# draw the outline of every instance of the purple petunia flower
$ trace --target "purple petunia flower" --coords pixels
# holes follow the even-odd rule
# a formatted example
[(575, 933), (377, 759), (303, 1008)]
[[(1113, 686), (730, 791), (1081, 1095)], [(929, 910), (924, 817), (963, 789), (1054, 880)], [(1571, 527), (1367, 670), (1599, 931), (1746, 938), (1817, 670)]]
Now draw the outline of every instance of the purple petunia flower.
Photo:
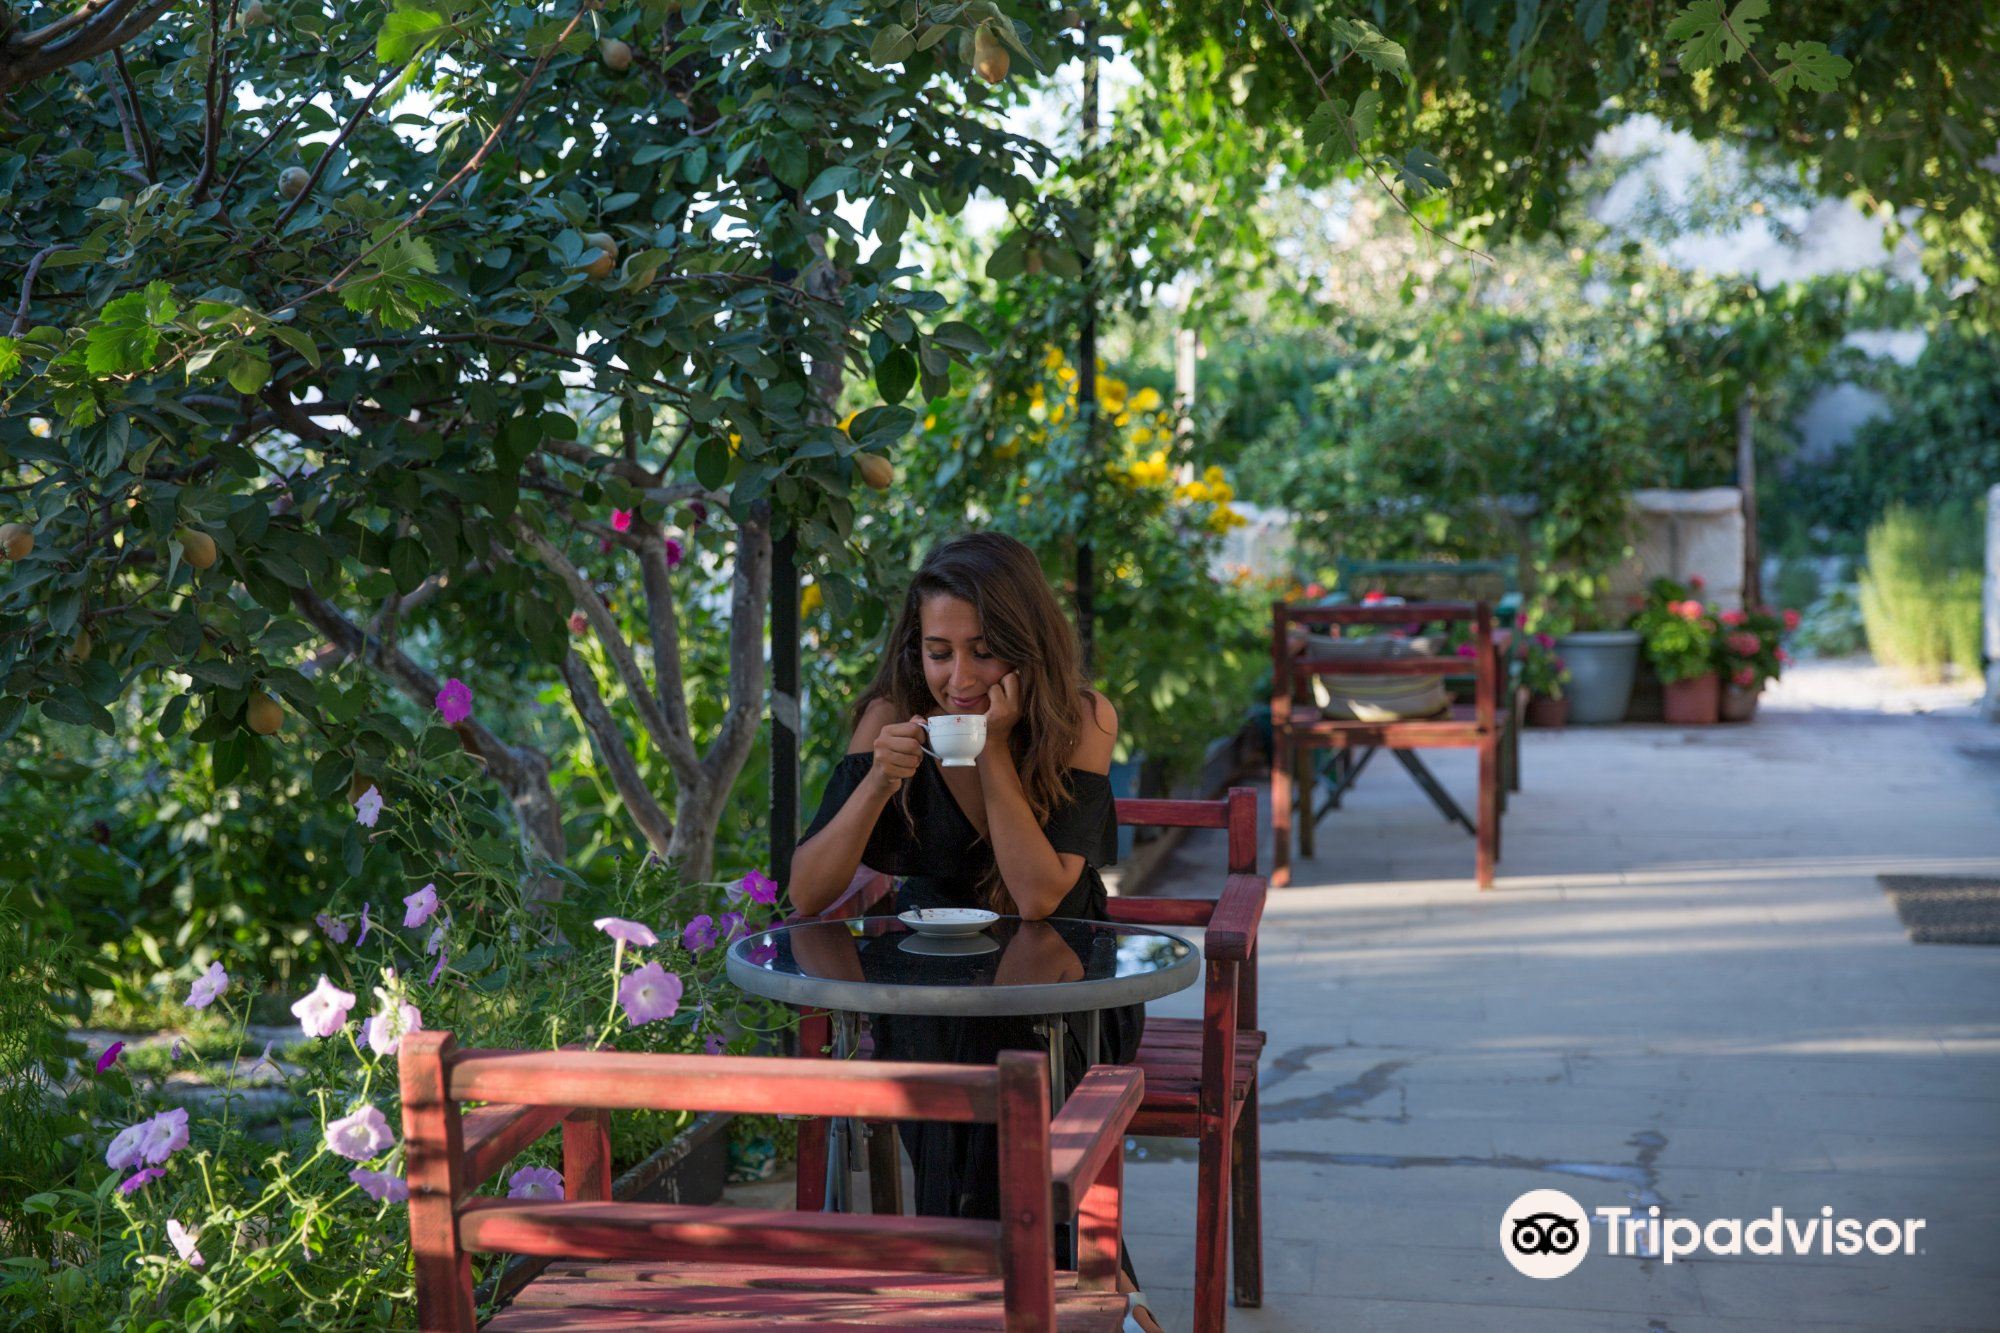
[(509, 1178), (508, 1198), (534, 1200), (561, 1200), (564, 1196), (563, 1178), (560, 1172), (552, 1168), (542, 1167), (524, 1167), (513, 1173)]
[(776, 903), (778, 896), (778, 887), (775, 881), (754, 868), (737, 883), (736, 888), (739, 893), (760, 904), (771, 905)]
[(423, 888), (405, 897), (406, 913), (403, 924), (406, 929), (419, 928), (435, 914), (439, 906), (439, 900), (434, 883), (427, 883)]
[(315, 924), (330, 938), (337, 944), (346, 944), (351, 930), (346, 923), (325, 913), (317, 913), (314, 918)]
[(440, 950), (437, 960), (427, 979), (427, 984), (435, 985), (446, 966), (448, 955), (448, 950)]
[(436, 705), (446, 724), (455, 726), (469, 717), (472, 710), (472, 691), (460, 680), (454, 677), (449, 679), (436, 696)]
[(356, 941), (357, 948), (364, 943), (372, 928), (372, 903), (365, 902), (360, 920), (360, 929)]
[(766, 941), (752, 946), (745, 951), (745, 955), (748, 961), (757, 966), (764, 966), (774, 961), (777, 955), (776, 945)]
[(105, 1159), (108, 1166), (115, 1170), (123, 1170), (143, 1164), (143, 1147), (150, 1120), (129, 1126), (116, 1135), (106, 1150)]
[(704, 1045), (706, 1053), (712, 1055), (720, 1055), (725, 1053), (727, 1049), (727, 1042), (718, 1034), (710, 1034), (705, 1038)]
[(196, 1247), (198, 1233), (189, 1231), (178, 1219), (170, 1219), (166, 1225), (166, 1234), (182, 1260), (193, 1267), (202, 1267), (205, 1263), (205, 1259)]
[(746, 922), (743, 914), (735, 912), (726, 912), (719, 918), (718, 929), (723, 943), (732, 942), (742, 935)]
[(176, 1151), (185, 1146), (189, 1140), (189, 1112), (184, 1108), (177, 1108), (157, 1114), (144, 1124), (140, 1148), (140, 1157), (146, 1165), (156, 1166), (164, 1162)]
[(115, 1065), (126, 1043), (121, 1040), (112, 1043), (98, 1058), (95, 1064), (96, 1072), (100, 1074), (105, 1073)]
[(389, 1056), (398, 1053), (401, 1037), (407, 1033), (422, 1030), (422, 1016), (418, 1007), (407, 1002), (389, 1002), (385, 1001), (383, 1010), (367, 1020), (364, 1030), (367, 1043), (379, 1056)]
[(378, 1156), (394, 1145), (395, 1138), (382, 1112), (373, 1105), (364, 1105), (361, 1109), (328, 1124), (325, 1130), (325, 1145), (331, 1151), (350, 1160), (365, 1161)]
[(356, 821), (364, 827), (375, 828), (384, 804), (383, 798), (377, 787), (371, 784), (354, 803), (356, 812)]
[(188, 1008), (200, 1010), (207, 1007), (227, 989), (231, 980), (220, 963), (212, 962), (206, 971), (194, 981), (185, 1003)]
[(135, 1193), (153, 1180), (162, 1178), (165, 1174), (163, 1169), (156, 1167), (145, 1167), (121, 1182), (119, 1188), (121, 1193), (128, 1196)]
[(307, 1036), (317, 1038), (330, 1037), (345, 1028), (349, 1011), (355, 1003), (355, 995), (336, 988), (323, 973), (314, 990), (294, 1003), (291, 1008)]
[(703, 913), (694, 917), (684, 929), (682, 937), (683, 947), (690, 952), (697, 952), (715, 945), (719, 936), (716, 925), (710, 914)]
[(632, 1027), (671, 1017), (677, 1011), (684, 985), (678, 976), (665, 971), (658, 962), (653, 962), (628, 974), (620, 981), (617, 991), (617, 1000)]
[(649, 947), (659, 943), (656, 934), (644, 924), (618, 917), (605, 917), (594, 920), (593, 925), (618, 942), (635, 947)]
[(384, 1202), (407, 1203), (411, 1194), (406, 1179), (392, 1172), (380, 1172), (358, 1167), (349, 1171), (349, 1178), (373, 1199)]

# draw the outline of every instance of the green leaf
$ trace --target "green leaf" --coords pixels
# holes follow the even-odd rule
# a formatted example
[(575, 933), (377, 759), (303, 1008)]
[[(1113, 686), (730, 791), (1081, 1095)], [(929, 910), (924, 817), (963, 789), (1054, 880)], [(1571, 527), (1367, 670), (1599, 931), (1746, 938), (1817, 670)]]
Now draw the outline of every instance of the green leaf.
[(1337, 18), (1330, 23), (1330, 31), (1333, 39), (1375, 70), (1395, 75), (1399, 80), (1407, 80), (1409, 69), (1407, 54), (1401, 45), (1385, 36), (1371, 24), (1360, 20)]
[(258, 393), (269, 379), (270, 369), (268, 361), (258, 352), (237, 359), (230, 367), (227, 377), (230, 385), (240, 393), (250, 396)]
[(280, 324), (268, 325), (268, 332), (304, 358), (312, 368), (317, 369), (321, 363), (319, 351), (313, 339), (302, 330)]
[(343, 793), (353, 773), (353, 763), (348, 755), (338, 750), (332, 750), (321, 756), (312, 767), (311, 784), (314, 795), (322, 799), (329, 799)]
[(1433, 190), (1447, 189), (1451, 184), (1449, 175), (1440, 159), (1423, 148), (1410, 148), (1402, 161), (1394, 164), (1400, 180), (1414, 197), (1421, 198)]
[[(1780, 91), (1787, 92), (1797, 89), (1813, 92), (1832, 92), (1851, 73), (1852, 65), (1847, 59), (1830, 52), (1824, 43), (1815, 41), (1785, 42), (1778, 45), (1776, 55), (1781, 64), (1773, 73), (1773, 81)], [(4, 365), (0, 364), (0, 374), (4, 374)]]
[(854, 169), (844, 166), (835, 166), (823, 170), (802, 193), (802, 202), (812, 202), (839, 191), (845, 191), (851, 194), (859, 185), (859, 175)]
[[(150, 317), (156, 307), (149, 308), (149, 292), (132, 292), (108, 302), (86, 336), (86, 368), (92, 376), (102, 377), (139, 372), (151, 368), (162, 336)], [(165, 289), (164, 282), (155, 282), (151, 287)]]
[(1021, 275), (1026, 245), (1022, 238), (1017, 237), (1007, 241), (998, 247), (988, 259), (985, 270), (987, 276), (997, 281), (1003, 281)]
[(1383, 99), (1381, 94), (1373, 88), (1364, 91), (1356, 98), (1350, 118), (1357, 143), (1370, 139), (1374, 133)]
[(991, 346), (977, 328), (963, 321), (945, 321), (934, 327), (929, 336), (932, 341), (946, 348), (972, 356), (985, 355), (991, 351)]
[(0, 379), (4, 379), (13, 373), (21, 364), (20, 344), (18, 339), (6, 336), (0, 336)]
[(884, 399), (891, 404), (901, 403), (916, 382), (918, 371), (916, 358), (905, 348), (897, 347), (876, 368), (876, 384)]
[(1693, 72), (1740, 60), (1754, 40), (1769, 9), (1768, 0), (1740, 0), (1725, 20), (1723, 0), (1696, 0), (1671, 21), (1666, 30), (1668, 40), (1683, 43), (1677, 57), (1683, 70)]
[(52, 721), (93, 727), (107, 735), (114, 734), (115, 728), (111, 714), (104, 708), (88, 699), (80, 690), (65, 689), (40, 702), (43, 715)]
[(376, 51), (378, 62), (385, 65), (403, 63), (411, 60), (441, 35), (447, 26), (442, 14), (421, 8), (398, 8), (387, 15), (377, 36)]
[(905, 58), (914, 47), (909, 28), (900, 24), (892, 23), (877, 32), (870, 49), (869, 62), (877, 66), (898, 63)]
[(726, 483), (731, 461), (726, 442), (720, 437), (710, 436), (702, 441), (697, 449), (694, 463), (696, 479), (703, 486), (710, 489), (719, 489)]
[(1345, 150), (1342, 107), (1338, 100), (1322, 100), (1313, 110), (1301, 132), (1308, 149), (1319, 150), (1330, 147)]

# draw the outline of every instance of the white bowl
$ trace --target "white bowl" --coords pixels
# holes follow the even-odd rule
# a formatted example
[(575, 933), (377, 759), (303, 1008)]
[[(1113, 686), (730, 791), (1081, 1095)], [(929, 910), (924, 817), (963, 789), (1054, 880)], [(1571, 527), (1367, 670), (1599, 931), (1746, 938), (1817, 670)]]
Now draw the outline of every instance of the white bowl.
[(997, 913), (981, 909), (961, 908), (930, 908), (900, 912), (898, 919), (921, 935), (944, 938), (970, 936), (978, 933), (998, 919)]

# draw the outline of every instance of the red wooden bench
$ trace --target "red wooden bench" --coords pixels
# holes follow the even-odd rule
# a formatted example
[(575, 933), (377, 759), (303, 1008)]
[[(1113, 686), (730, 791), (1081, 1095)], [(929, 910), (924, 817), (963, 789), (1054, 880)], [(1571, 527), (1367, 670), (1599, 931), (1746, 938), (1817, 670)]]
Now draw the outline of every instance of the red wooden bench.
[(1234, 1302), (1241, 1307), (1258, 1307), (1262, 1299), (1261, 1188), (1257, 1078), (1265, 1034), (1257, 1028), (1256, 944), (1266, 893), (1265, 881), (1257, 875), (1256, 797), (1250, 788), (1232, 788), (1225, 800), (1118, 800), (1116, 806), (1120, 825), (1227, 829), (1228, 873), (1218, 899), (1112, 898), (1108, 913), (1116, 922), (1163, 927), (1204, 927), (1206, 968), (1203, 1017), (1198, 1020), (1148, 1016), (1135, 1065), (1145, 1073), (1145, 1099), (1131, 1124), (1131, 1134), (1194, 1139), (1198, 1144), (1194, 1329), (1207, 1333), (1225, 1327), (1224, 1270), (1234, 1238)]
[[(1126, 1303), (1116, 1290), (1122, 1220), (1122, 1140), (1143, 1091), (1143, 1076), (1134, 1069), (1094, 1068), (1051, 1122), (1045, 1054), (1007, 1051), (992, 1068), (880, 1062), (853, 1064), (760, 1057), (458, 1050), (447, 1031), (406, 1035), (400, 1062), (419, 1326), (428, 1333), (467, 1333), (475, 1328), (471, 1254), (507, 1253), (561, 1258), (486, 1326), (494, 1330), (683, 1330), (737, 1327), (1117, 1330)], [(1001, 1155), (1002, 1221), (887, 1217), (610, 1201), (609, 1110), (666, 1108), (998, 1123)], [(517, 1200), (472, 1194), (526, 1146), (559, 1125), (563, 1131), (564, 1200)], [(1080, 1215), (1078, 1271), (1056, 1271), (1051, 1237), (1056, 1216)], [(493, 1103), (463, 1112), (462, 1102)]]
[[(1294, 805), (1299, 808), (1301, 853), (1313, 853), (1312, 774), (1308, 766), (1294, 794), (1294, 768), (1315, 749), (1401, 751), (1428, 748), (1475, 748), (1478, 752), (1477, 824), (1474, 830), (1476, 883), (1490, 889), (1501, 847), (1501, 818), (1505, 796), (1502, 754), (1515, 720), (1516, 700), (1501, 701), (1503, 639), (1496, 639), (1491, 608), (1484, 603), (1434, 603), (1386, 605), (1273, 605), (1273, 671), (1271, 787), (1274, 859), (1271, 884), (1288, 885)], [(1455, 704), (1444, 717), (1375, 722), (1328, 717), (1312, 704), (1305, 684), (1312, 675), (1463, 675), (1469, 662), (1459, 657), (1414, 657), (1375, 659), (1317, 659), (1297, 655), (1290, 637), (1290, 626), (1400, 625), (1471, 620), (1474, 626), (1473, 698), (1470, 704)], [(1412, 768), (1421, 784), (1428, 779), (1423, 769)]]

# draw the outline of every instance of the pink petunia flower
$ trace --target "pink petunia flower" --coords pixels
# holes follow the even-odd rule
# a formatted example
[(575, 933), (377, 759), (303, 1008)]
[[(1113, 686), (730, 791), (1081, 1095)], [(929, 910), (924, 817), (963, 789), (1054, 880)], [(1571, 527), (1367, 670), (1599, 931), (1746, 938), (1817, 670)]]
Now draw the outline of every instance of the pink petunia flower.
[(1743, 625), (1747, 619), (1747, 613), (1741, 610), (1733, 609), (1722, 612), (1720, 619), (1722, 624), (1727, 627), (1734, 628)]
[(95, 1064), (96, 1072), (100, 1074), (105, 1073), (115, 1065), (126, 1043), (121, 1040), (112, 1043), (98, 1058)]
[(406, 914), (403, 924), (405, 929), (419, 928), (438, 911), (439, 901), (434, 882), (405, 897)]
[(120, 1192), (127, 1196), (135, 1193), (152, 1181), (164, 1177), (165, 1173), (163, 1169), (156, 1167), (145, 1167), (121, 1182), (119, 1186)]
[(612, 516), (612, 526), (614, 530), (620, 533), (628, 532), (632, 526), (633, 516), (630, 511), (614, 508)]
[(343, 1030), (347, 1022), (348, 1012), (355, 1003), (355, 995), (336, 988), (323, 973), (314, 990), (294, 1003), (291, 1008), (307, 1036), (317, 1038), (329, 1037)]
[(145, 1124), (140, 1149), (140, 1155), (145, 1164), (156, 1166), (166, 1161), (174, 1152), (187, 1145), (189, 1138), (189, 1113), (184, 1107), (157, 1113)]
[(185, 1003), (188, 1008), (199, 1010), (207, 1007), (226, 991), (230, 983), (230, 978), (219, 962), (212, 962), (206, 971), (194, 981)]
[(384, 804), (383, 799), (377, 787), (372, 784), (355, 802), (356, 822), (366, 827), (375, 827)]
[(718, 934), (715, 922), (708, 913), (696, 915), (683, 930), (682, 941), (683, 947), (690, 952), (697, 952), (713, 946), (717, 942)]
[(545, 1167), (524, 1167), (514, 1172), (509, 1178), (508, 1197), (514, 1199), (537, 1200), (561, 1200), (564, 1196), (563, 1178), (559, 1170)]
[(758, 870), (753, 869), (737, 883), (736, 888), (739, 893), (760, 904), (771, 905), (776, 903), (778, 896), (778, 886), (775, 881)]
[(1787, 632), (1797, 630), (1802, 620), (1801, 613), (1794, 609), (1785, 609), (1782, 614), (1782, 621), (1784, 628)]
[(105, 1161), (113, 1170), (125, 1170), (144, 1163), (143, 1146), (150, 1121), (143, 1121), (127, 1127), (114, 1137), (105, 1154)]
[(1757, 676), (1753, 667), (1745, 666), (1736, 671), (1733, 678), (1735, 684), (1746, 688), (1755, 684)]
[(635, 947), (649, 947), (659, 943), (656, 934), (644, 924), (617, 917), (598, 918), (593, 922), (594, 926), (618, 942)]
[(677, 568), (683, 561), (685, 557), (684, 547), (676, 539), (669, 537), (664, 539), (664, 546), (667, 565), (670, 570)]
[(395, 1138), (382, 1112), (372, 1104), (328, 1124), (325, 1130), (325, 1145), (331, 1151), (350, 1160), (366, 1161), (379, 1156), (395, 1144)]
[(384, 1202), (407, 1203), (411, 1194), (406, 1179), (391, 1172), (381, 1172), (358, 1167), (348, 1171), (349, 1178), (373, 1199)]
[(407, 1033), (422, 1030), (422, 1017), (419, 1008), (412, 1003), (391, 1001), (384, 995), (385, 1008), (367, 1020), (364, 1030), (367, 1043), (379, 1056), (390, 1056), (398, 1053), (401, 1037)]
[(170, 1219), (166, 1225), (166, 1234), (181, 1259), (192, 1267), (202, 1267), (205, 1263), (205, 1259), (196, 1247), (197, 1233), (191, 1232), (177, 1219)]
[(436, 696), (436, 705), (446, 724), (454, 726), (470, 717), (472, 709), (472, 692), (460, 679), (454, 677), (449, 679)]
[(677, 1012), (684, 985), (677, 975), (667, 973), (658, 962), (652, 962), (628, 974), (619, 982), (617, 999), (632, 1027), (671, 1017)]
[(330, 938), (336, 943), (345, 944), (349, 938), (350, 930), (346, 923), (325, 913), (317, 913), (314, 918), (315, 924)]

